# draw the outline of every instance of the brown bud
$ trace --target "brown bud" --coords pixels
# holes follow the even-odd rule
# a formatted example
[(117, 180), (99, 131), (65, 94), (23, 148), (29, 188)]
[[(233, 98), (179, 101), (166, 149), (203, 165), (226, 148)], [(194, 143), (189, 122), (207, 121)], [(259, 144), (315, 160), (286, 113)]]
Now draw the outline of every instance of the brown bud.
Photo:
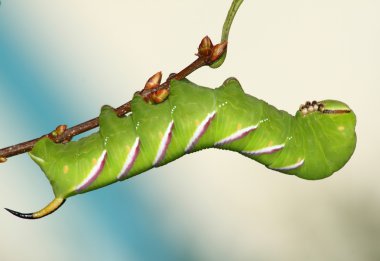
[(62, 134), (66, 131), (67, 127), (67, 125), (60, 125), (56, 127), (55, 131), (57, 135), (61, 135)]
[(213, 47), (212, 53), (210, 58), (210, 62), (214, 62), (220, 58), (227, 48), (227, 41), (225, 41), (223, 42), (218, 44)]
[(152, 101), (157, 104), (160, 103), (161, 103), (167, 98), (169, 94), (169, 90), (167, 89), (162, 89), (160, 90), (159, 90), (151, 94), (150, 98), (151, 100)]
[(156, 88), (160, 85), (162, 77), (162, 74), (160, 70), (159, 72), (158, 72), (149, 78), (145, 85), (144, 89), (146, 90), (148, 89), (152, 89)]
[(202, 40), (198, 48), (198, 56), (207, 56), (211, 55), (213, 47), (214, 47), (212, 42), (210, 38), (207, 36), (205, 36)]
[(56, 139), (58, 136), (63, 134), (67, 128), (67, 125), (60, 125), (56, 127), (56, 129), (49, 134), (48, 135), (49, 138), (55, 142), (56, 142)]
[(7, 161), (7, 158), (4, 157), (0, 157), (0, 163), (3, 163)]

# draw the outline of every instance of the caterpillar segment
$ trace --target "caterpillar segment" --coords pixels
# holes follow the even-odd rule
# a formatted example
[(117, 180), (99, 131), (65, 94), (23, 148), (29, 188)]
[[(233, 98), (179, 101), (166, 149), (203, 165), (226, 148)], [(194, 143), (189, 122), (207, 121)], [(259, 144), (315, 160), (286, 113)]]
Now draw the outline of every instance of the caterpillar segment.
[[(356, 143), (355, 126), (356, 122), (355, 115), (347, 105), (338, 101), (328, 100), (317, 102), (308, 102), (301, 106), (294, 116), (282, 111), (255, 97), (245, 94), (237, 80), (231, 77), (225, 81), (221, 87), (214, 89), (199, 86), (187, 80), (172, 80), (170, 84), (170, 95), (156, 104), (147, 101), (137, 93), (131, 101), (132, 113), (124, 117), (118, 117), (110, 106), (103, 106), (99, 118), (100, 127), (99, 131), (77, 141), (72, 141), (65, 144), (57, 144), (46, 138), (39, 140), (29, 154), (40, 167), (50, 181), (56, 199), (42, 210), (31, 214), (25, 214), (6, 209), (20, 218), (39, 218), (51, 213), (64, 203), (65, 199), (74, 195), (87, 192), (113, 183), (127, 179), (152, 168), (164, 165), (186, 154), (207, 148), (216, 148), (234, 151), (257, 161), (274, 170), (306, 179), (321, 179), (329, 176), (343, 166), (350, 158), (355, 148)], [(148, 81), (148, 86), (156, 86), (162, 77), (159, 72)]]

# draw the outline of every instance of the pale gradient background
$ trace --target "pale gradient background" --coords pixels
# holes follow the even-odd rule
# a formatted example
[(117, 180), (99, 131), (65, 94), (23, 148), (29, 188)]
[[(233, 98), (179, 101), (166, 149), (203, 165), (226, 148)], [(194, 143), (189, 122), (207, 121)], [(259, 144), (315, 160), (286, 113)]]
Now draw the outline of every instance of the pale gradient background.
[[(0, 260), (328, 260), (380, 260), (380, 190), (379, 149), (380, 23), (380, 0), (248, 0), (243, 3), (232, 29), (228, 59), (218, 71), (204, 68), (191, 75), (190, 79), (206, 86), (218, 86), (226, 77), (235, 76), (240, 80), (246, 92), (265, 100), (279, 108), (293, 113), (304, 100), (331, 98), (343, 100), (355, 110), (358, 120), (357, 130), (358, 142), (355, 153), (347, 165), (331, 178), (312, 182), (270, 171), (263, 166), (231, 152), (211, 150), (193, 154), (125, 182), (69, 199), (57, 213), (44, 219), (32, 222), (18, 219), (4, 211), (0, 211)], [(45, 134), (61, 123), (72, 125), (96, 116), (102, 104), (117, 106), (130, 99), (134, 92), (142, 88), (147, 78), (161, 69), (166, 76), (193, 61), (199, 40), (207, 34), (217, 43), (230, 1), (210, 0), (168, 1), (140, 1), (118, 0), (105, 1), (43, 0), (3, 0), (0, 9), (0, 148)], [(53, 198), (50, 187), (41, 170), (24, 154), (0, 166), (0, 207), (8, 207), (23, 211), (38, 210)]]

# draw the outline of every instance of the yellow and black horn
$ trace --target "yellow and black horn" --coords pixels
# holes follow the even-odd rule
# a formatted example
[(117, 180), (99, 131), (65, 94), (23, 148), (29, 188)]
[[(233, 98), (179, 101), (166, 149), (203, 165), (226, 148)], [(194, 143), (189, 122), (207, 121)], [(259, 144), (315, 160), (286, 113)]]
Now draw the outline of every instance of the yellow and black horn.
[(6, 208), (5, 209), (12, 214), (20, 218), (27, 219), (38, 219), (46, 216), (54, 212), (60, 207), (62, 206), (65, 201), (65, 199), (61, 198), (55, 198), (54, 200), (50, 202), (47, 206), (40, 210), (36, 212), (32, 213), (22, 213)]

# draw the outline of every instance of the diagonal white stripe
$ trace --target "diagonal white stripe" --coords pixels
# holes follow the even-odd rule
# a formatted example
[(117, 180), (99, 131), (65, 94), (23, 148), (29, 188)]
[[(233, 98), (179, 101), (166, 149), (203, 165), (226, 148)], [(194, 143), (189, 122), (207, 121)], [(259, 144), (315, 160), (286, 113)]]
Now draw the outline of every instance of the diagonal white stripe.
[(304, 161), (304, 159), (301, 160), (291, 165), (286, 166), (277, 168), (272, 168), (270, 169), (277, 170), (290, 170), (295, 169), (303, 165)]
[(121, 170), (117, 176), (117, 179), (120, 179), (126, 176), (132, 167), (137, 157), (137, 155), (139, 152), (139, 145), (140, 141), (138, 136), (128, 154)]
[(171, 134), (174, 123), (175, 122), (171, 121), (168, 126), (161, 141), (160, 145), (158, 150), (154, 162), (153, 160), (153, 165), (157, 165), (163, 158), (164, 157), (169, 144), (168, 143), (170, 142)]
[(96, 178), (100, 173), (104, 165), (104, 162), (103, 162), (106, 156), (106, 150), (103, 150), (102, 154), (100, 156), (97, 161), (95, 165), (91, 170), (90, 172), (86, 177), (76, 188), (77, 191), (80, 191), (84, 189), (90, 185)]
[(186, 153), (189, 152), (198, 141), (201, 136), (203, 135), (207, 128), (208, 127), (206, 127), (215, 115), (216, 113), (216, 111), (212, 111), (214, 112), (209, 113), (206, 117), (197, 128), (190, 140), (185, 150)]
[(250, 155), (254, 155), (269, 154), (273, 153), (281, 149), (286, 145), (284, 144), (278, 144), (280, 145), (276, 145), (263, 148), (258, 150), (252, 151), (242, 151), (242, 153)]
[(253, 125), (239, 130), (225, 138), (219, 141), (214, 144), (216, 146), (223, 145), (227, 143), (229, 143), (244, 137), (250, 132), (256, 129), (258, 125)]

